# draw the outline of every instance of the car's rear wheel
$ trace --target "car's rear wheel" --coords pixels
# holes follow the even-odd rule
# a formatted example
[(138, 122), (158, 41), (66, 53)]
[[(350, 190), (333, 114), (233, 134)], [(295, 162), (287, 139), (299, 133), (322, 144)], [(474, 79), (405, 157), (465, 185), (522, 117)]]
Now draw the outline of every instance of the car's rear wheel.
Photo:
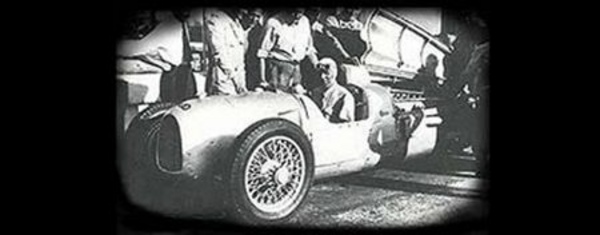
[(313, 155), (310, 144), (300, 128), (290, 122), (282, 120), (272, 120), (258, 125), (240, 136), (238, 149), (233, 160), (229, 182), (231, 187), (230, 194), (230, 211), (238, 221), (251, 224), (270, 224), (283, 222), (292, 217), (306, 196), (313, 177)]

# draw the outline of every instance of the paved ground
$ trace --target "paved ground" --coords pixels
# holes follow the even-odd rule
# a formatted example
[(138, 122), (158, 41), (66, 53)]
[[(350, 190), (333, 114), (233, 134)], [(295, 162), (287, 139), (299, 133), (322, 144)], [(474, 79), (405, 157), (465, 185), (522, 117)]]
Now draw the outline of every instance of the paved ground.
[(306, 203), (300, 210), (297, 217), (292, 220), (293, 225), (328, 227), (340, 227), (393, 228), (418, 227), (443, 224), (457, 219), (478, 221), (486, 219), (488, 215), (487, 194), (488, 180), (476, 176), (476, 163), (474, 157), (464, 156), (449, 156), (442, 161), (434, 160), (415, 161), (398, 168), (382, 168), (327, 180), (314, 185), (309, 193)]
[[(380, 168), (335, 178), (315, 183), (309, 192), (308, 197), (294, 218), (290, 222), (289, 226), (324, 228), (421, 228), (436, 225), (445, 225), (460, 221), (473, 221), (478, 223), (486, 221), (489, 213), (487, 191), (489, 180), (476, 175), (477, 163), (473, 157), (465, 156), (449, 155), (449, 156), (416, 160), (405, 164), (400, 167), (392, 167)], [(172, 231), (162, 231), (158, 232), (150, 231), (141, 232), (119, 227), (120, 234), (202, 234), (195, 228), (187, 228), (183, 228)], [(487, 229), (479, 227), (473, 230), (479, 234), (487, 234)]]

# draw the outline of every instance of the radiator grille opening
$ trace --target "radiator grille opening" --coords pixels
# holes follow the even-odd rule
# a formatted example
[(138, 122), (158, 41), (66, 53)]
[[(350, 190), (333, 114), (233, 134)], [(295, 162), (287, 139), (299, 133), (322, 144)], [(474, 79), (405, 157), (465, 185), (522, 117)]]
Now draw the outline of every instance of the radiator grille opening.
[(181, 138), (180, 133), (179, 126), (177, 122), (174, 117), (168, 116), (162, 121), (158, 137), (158, 148), (157, 152), (158, 156), (158, 162), (159, 166), (165, 170), (170, 171), (180, 171), (182, 168), (182, 161)]

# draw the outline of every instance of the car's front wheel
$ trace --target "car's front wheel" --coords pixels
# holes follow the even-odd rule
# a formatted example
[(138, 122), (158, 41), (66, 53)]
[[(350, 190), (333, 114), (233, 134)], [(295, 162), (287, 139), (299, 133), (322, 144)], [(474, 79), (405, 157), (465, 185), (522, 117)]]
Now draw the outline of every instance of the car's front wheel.
[(305, 198), (311, 183), (313, 175), (313, 155), (310, 144), (300, 128), (290, 122), (282, 120), (272, 120), (258, 125), (240, 136), (238, 147), (229, 176), (230, 190), (230, 210), (235, 218), (241, 222), (253, 224), (270, 224), (282, 222), (290, 218)]

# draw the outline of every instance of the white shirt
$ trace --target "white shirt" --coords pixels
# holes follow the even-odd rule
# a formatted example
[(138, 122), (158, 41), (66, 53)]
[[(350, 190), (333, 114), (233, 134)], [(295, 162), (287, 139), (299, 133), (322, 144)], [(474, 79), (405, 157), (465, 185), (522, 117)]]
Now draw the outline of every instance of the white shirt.
[(354, 105), (354, 98), (350, 92), (347, 89), (336, 83), (328, 87), (322, 86), (317, 88), (314, 93), (314, 98), (319, 99), (321, 107), (320, 108), (324, 115), (331, 121), (353, 121), (355, 109)]
[(268, 20), (265, 26), (265, 30), (263, 40), (257, 54), (258, 58), (273, 58), (284, 61), (290, 61), (299, 62), (305, 58), (307, 54), (313, 53), (317, 50), (314, 49), (309, 20), (306, 16), (302, 16), (296, 24), (288, 24), (284, 23), (281, 13), (274, 16)]
[(213, 9), (207, 9), (205, 13), (205, 24), (207, 28), (207, 44), (211, 52), (211, 57), (215, 59), (220, 66), (225, 69), (229, 69), (232, 71), (241, 71), (244, 66), (244, 57), (248, 42), (247, 37), (247, 33), (240, 24), (239, 20), (233, 18), (221, 10)]

